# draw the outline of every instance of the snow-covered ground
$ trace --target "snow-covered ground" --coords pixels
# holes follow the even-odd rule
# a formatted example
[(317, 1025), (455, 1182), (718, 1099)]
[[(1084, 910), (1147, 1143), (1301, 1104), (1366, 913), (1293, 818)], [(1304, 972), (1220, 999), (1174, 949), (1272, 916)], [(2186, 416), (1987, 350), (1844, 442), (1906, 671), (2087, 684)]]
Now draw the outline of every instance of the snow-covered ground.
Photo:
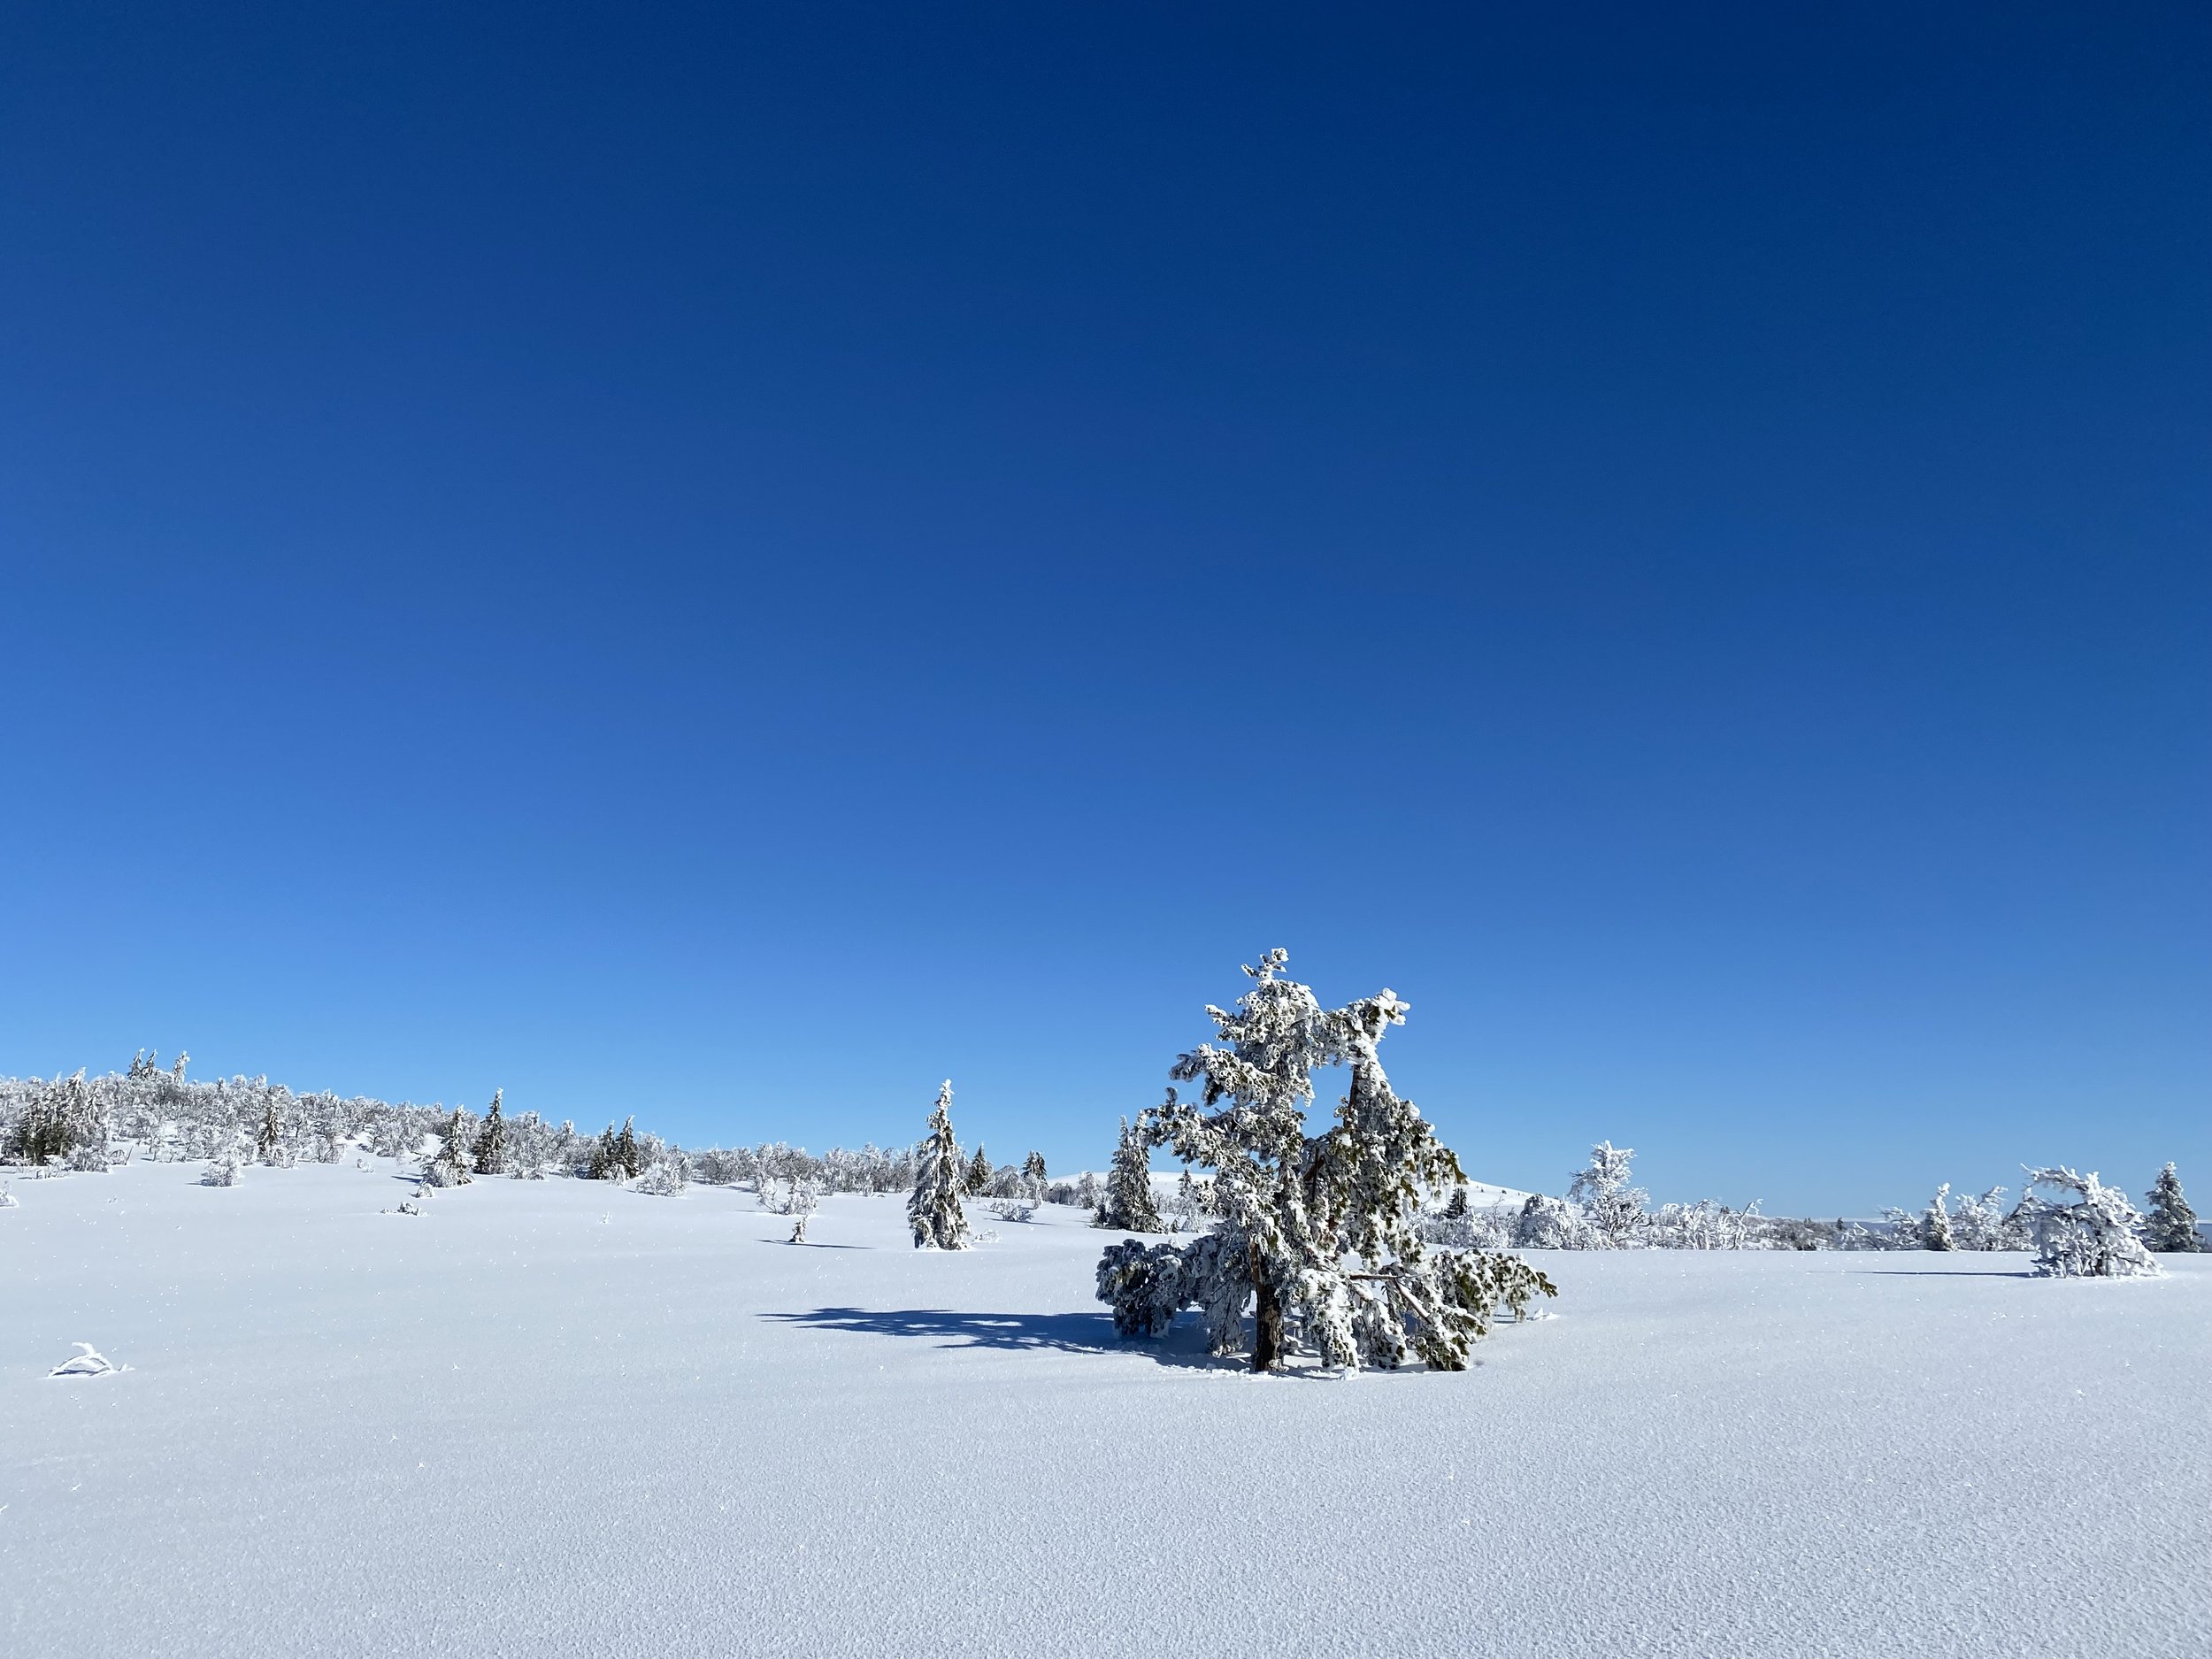
[[(2039, 1282), (2020, 1257), (1870, 1255), (1546, 1255), (1558, 1317), (1499, 1329), (1467, 1373), (1255, 1378), (1194, 1352), (1186, 1321), (1164, 1349), (1118, 1345), (1091, 1286), (1101, 1236), (1063, 1209), (1017, 1225), (969, 1254), (914, 1253), (895, 1199), (830, 1199), (801, 1248), (744, 1193), (702, 1187), (672, 1200), (571, 1181), (483, 1180), (389, 1215), (411, 1188), (376, 1160), (249, 1174), (238, 1188), (201, 1187), (186, 1164), (13, 1184), (20, 1205), (0, 1210), (0, 1652), (44, 1654), (1401, 1654), (1726, 1656), (2178, 1655), (2212, 1653), (2212, 1257), (2166, 1258), (2166, 1277), (2137, 1282)], [(81, 1340), (128, 1370), (99, 1378), (50, 1378)]]

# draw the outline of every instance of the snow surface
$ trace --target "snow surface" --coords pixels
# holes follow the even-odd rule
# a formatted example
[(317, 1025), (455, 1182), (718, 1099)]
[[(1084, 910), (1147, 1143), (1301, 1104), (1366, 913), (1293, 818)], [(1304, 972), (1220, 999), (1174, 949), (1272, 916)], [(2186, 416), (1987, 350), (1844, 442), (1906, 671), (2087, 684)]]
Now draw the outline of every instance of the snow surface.
[[(42, 1654), (1416, 1654), (1542, 1655), (2185, 1655), (2212, 1649), (2212, 1257), (2165, 1257), (2159, 1279), (2039, 1281), (2020, 1256), (1543, 1254), (1560, 1317), (1499, 1330), (1467, 1373), (1255, 1378), (1194, 1352), (1188, 1315), (1165, 1348), (1117, 1344), (1091, 1284), (1102, 1234), (1056, 1207), (969, 1253), (916, 1253), (899, 1198), (826, 1200), (803, 1247), (745, 1193), (703, 1187), (664, 1199), (584, 1182), (487, 1179), (425, 1198), (419, 1217), (386, 1213), (412, 1189), (373, 1164), (250, 1171), (227, 1190), (175, 1164), (16, 1184), (0, 1236), (0, 1652)], [(103, 1377), (49, 1377), (82, 1340), (128, 1370)]]

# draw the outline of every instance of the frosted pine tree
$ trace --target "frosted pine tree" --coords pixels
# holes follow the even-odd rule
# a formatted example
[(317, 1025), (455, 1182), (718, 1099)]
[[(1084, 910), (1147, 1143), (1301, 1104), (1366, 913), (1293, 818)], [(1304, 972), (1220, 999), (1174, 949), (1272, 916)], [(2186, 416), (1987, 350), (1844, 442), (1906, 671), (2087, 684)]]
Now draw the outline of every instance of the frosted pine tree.
[(644, 1160), (634, 1129), (634, 1118), (626, 1118), (623, 1128), (614, 1139), (612, 1152), (613, 1162), (620, 1167), (624, 1177), (635, 1179), (642, 1173)]
[(283, 1142), (281, 1124), (275, 1098), (273, 1094), (265, 1103), (263, 1120), (257, 1136), (256, 1153), (258, 1162), (265, 1165), (274, 1165), (280, 1161)]
[(2173, 1162), (2167, 1163), (2147, 1195), (2148, 1210), (2141, 1233), (2150, 1250), (2160, 1253), (2190, 1253), (2204, 1249), (2195, 1214), (2185, 1197)]
[[(2032, 1231), (2037, 1253), (2036, 1272), (2048, 1277), (2125, 1277), (2154, 1275), (2161, 1271), (2135, 1233), (2141, 1219), (2121, 1190), (2103, 1185), (2094, 1171), (2084, 1176), (2062, 1166), (2030, 1171), (2028, 1188), (2013, 1214)], [(2047, 1199), (2036, 1193), (2039, 1187), (2073, 1195), (2073, 1202)]]
[(1470, 1206), (1470, 1194), (1467, 1187), (1463, 1185), (1455, 1187), (1443, 1212), (1445, 1218), (1448, 1220), (1462, 1220), (1468, 1216)]
[(421, 1179), (428, 1186), (434, 1187), (457, 1187), (471, 1182), (467, 1141), (461, 1108), (455, 1107), (442, 1133), (439, 1149), (425, 1165)]
[(1133, 1129), (1126, 1118), (1122, 1118), (1120, 1134), (1108, 1180), (1106, 1199), (1095, 1223), (1098, 1226), (1138, 1233), (1160, 1233), (1168, 1230), (1157, 1209), (1150, 1183), (1148, 1147), (1143, 1137), (1143, 1114), (1140, 1114), (1139, 1125)]
[(478, 1174), (495, 1175), (504, 1172), (507, 1163), (507, 1134), (503, 1115), (503, 1089), (496, 1089), (473, 1146), (474, 1170)]
[(1632, 1244), (1644, 1221), (1647, 1193), (1631, 1186), (1633, 1148), (1615, 1148), (1609, 1141), (1593, 1146), (1590, 1165), (1573, 1175), (1566, 1197), (1569, 1203), (1578, 1209), (1595, 1233), (1601, 1246), (1624, 1248)]
[(989, 1190), (993, 1179), (993, 1170), (984, 1148), (979, 1144), (965, 1171), (964, 1184), (967, 1195), (977, 1196), (984, 1194)]
[(929, 1132), (916, 1151), (917, 1179), (907, 1207), (916, 1248), (953, 1250), (969, 1248), (968, 1228), (962, 1204), (967, 1173), (956, 1141), (949, 1116), (952, 1087), (948, 1079), (943, 1084), (930, 1118)]
[[(1518, 1314), (1535, 1294), (1555, 1294), (1550, 1283), (1517, 1258), (1487, 1252), (1427, 1251), (1417, 1232), (1422, 1192), (1466, 1178), (1414, 1106), (1394, 1094), (1376, 1052), (1387, 1026), (1402, 1024), (1406, 1006), (1386, 990), (1334, 1010), (1323, 1010), (1309, 987), (1279, 975), (1288, 956), (1278, 949), (1245, 973), (1255, 982), (1232, 1011), (1208, 1008), (1219, 1038), (1179, 1057), (1170, 1077), (1201, 1084), (1200, 1104), (1182, 1103), (1171, 1087), (1164, 1104), (1141, 1118), (1146, 1143), (1168, 1146), (1185, 1163), (1210, 1170), (1221, 1227), (1182, 1247), (1127, 1240), (1107, 1249), (1098, 1267), (1098, 1290), (1125, 1335), (1161, 1331), (1179, 1307), (1198, 1304), (1214, 1352), (1243, 1352), (1245, 1309), (1253, 1309), (1252, 1369), (1276, 1370), (1297, 1340), (1333, 1367), (1396, 1366), (1411, 1355), (1439, 1369), (1460, 1369), (1501, 1302)], [(1304, 1109), (1313, 1097), (1312, 1071), (1324, 1064), (1348, 1066), (1351, 1084), (1327, 1133), (1307, 1135)]]
[(1033, 1150), (1026, 1156), (1022, 1166), (1021, 1195), (1033, 1203), (1042, 1202), (1049, 1179), (1045, 1161), (1041, 1154)]
[(1929, 1251), (1948, 1252), (1955, 1249), (1948, 1204), (1949, 1187), (1947, 1182), (1940, 1184), (1919, 1221), (1917, 1232), (1921, 1247)]

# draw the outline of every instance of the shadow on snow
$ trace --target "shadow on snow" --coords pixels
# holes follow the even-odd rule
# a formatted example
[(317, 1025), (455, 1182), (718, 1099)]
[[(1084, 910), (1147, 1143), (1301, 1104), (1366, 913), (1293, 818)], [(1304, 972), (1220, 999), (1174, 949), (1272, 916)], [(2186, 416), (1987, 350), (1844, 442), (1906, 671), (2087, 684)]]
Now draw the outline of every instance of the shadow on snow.
[(937, 1339), (937, 1346), (1021, 1351), (1144, 1355), (1166, 1366), (1240, 1370), (1241, 1360), (1218, 1358), (1205, 1351), (1196, 1322), (1182, 1322), (1160, 1341), (1125, 1341), (1115, 1335), (1110, 1317), (1103, 1313), (1024, 1314), (958, 1312), (946, 1310), (871, 1310), (834, 1306), (804, 1312), (764, 1314), (760, 1317), (811, 1329), (838, 1330), (905, 1338)]

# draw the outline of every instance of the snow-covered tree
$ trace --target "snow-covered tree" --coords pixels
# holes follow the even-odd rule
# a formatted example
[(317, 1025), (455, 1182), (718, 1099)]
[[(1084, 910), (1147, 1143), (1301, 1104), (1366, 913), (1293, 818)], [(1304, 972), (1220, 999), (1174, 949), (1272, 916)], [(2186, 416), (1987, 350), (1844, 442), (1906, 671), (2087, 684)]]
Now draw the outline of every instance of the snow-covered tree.
[(504, 1172), (507, 1163), (507, 1130), (503, 1114), (503, 1089), (496, 1088), (473, 1146), (474, 1170), (478, 1174), (495, 1175)]
[(602, 1134), (593, 1142), (586, 1167), (586, 1178), (595, 1180), (621, 1180), (626, 1177), (619, 1160), (614, 1127), (610, 1122)]
[(1455, 1187), (1443, 1213), (1446, 1219), (1459, 1220), (1467, 1217), (1470, 1206), (1470, 1196), (1468, 1188), (1463, 1185)]
[(627, 1179), (636, 1179), (643, 1172), (644, 1160), (634, 1127), (634, 1118), (626, 1118), (623, 1128), (614, 1139), (612, 1152), (613, 1162), (618, 1165)]
[(431, 1187), (454, 1187), (472, 1181), (468, 1143), (462, 1110), (456, 1106), (443, 1129), (438, 1151), (425, 1163), (421, 1180)]
[(1173, 1231), (1179, 1233), (1196, 1233), (1202, 1225), (1202, 1211), (1197, 1187), (1189, 1171), (1185, 1169), (1180, 1174), (1170, 1208), (1170, 1218)]
[(2148, 1208), (2143, 1228), (2144, 1240), (2151, 1250), (2161, 1253), (2183, 1253), (2201, 1251), (2204, 1247), (2195, 1214), (2185, 1197), (2173, 1162), (2167, 1163), (2147, 1195)]
[(1102, 1227), (1153, 1234), (1168, 1231), (1156, 1204), (1150, 1182), (1148, 1146), (1143, 1136), (1143, 1114), (1140, 1114), (1139, 1125), (1133, 1129), (1126, 1118), (1122, 1118), (1120, 1134), (1107, 1184), (1106, 1199), (1094, 1224)]
[(992, 1182), (994, 1171), (984, 1148), (979, 1144), (964, 1171), (964, 1183), (967, 1196), (979, 1196), (988, 1192)]
[(272, 1095), (265, 1102), (263, 1118), (256, 1140), (256, 1153), (258, 1162), (265, 1165), (274, 1165), (281, 1161), (283, 1144), (282, 1126), (275, 1097)]
[(969, 1248), (969, 1232), (962, 1203), (967, 1172), (956, 1143), (949, 1115), (952, 1088), (949, 1079), (943, 1083), (930, 1119), (929, 1132), (917, 1149), (917, 1178), (907, 1208), (917, 1248), (960, 1249)]
[(791, 1181), (784, 1212), (793, 1217), (794, 1225), (787, 1242), (805, 1243), (810, 1217), (819, 1207), (819, 1191), (816, 1181), (809, 1176), (799, 1176)]
[(234, 1146), (222, 1149), (211, 1158), (201, 1179), (201, 1184), (211, 1187), (233, 1187), (242, 1183), (245, 1161)]
[[(1107, 1249), (1098, 1267), (1098, 1296), (1111, 1305), (1118, 1331), (1134, 1336), (1163, 1330), (1179, 1308), (1197, 1304), (1216, 1353), (1245, 1351), (1244, 1310), (1253, 1309), (1252, 1365), (1261, 1371), (1279, 1367), (1292, 1342), (1302, 1340), (1331, 1366), (1396, 1365), (1412, 1355), (1440, 1369), (1460, 1369), (1501, 1302), (1519, 1312), (1535, 1294), (1554, 1294), (1550, 1283), (1515, 1256), (1425, 1249), (1417, 1232), (1421, 1193), (1465, 1176), (1414, 1106), (1394, 1094), (1376, 1052), (1387, 1026), (1402, 1024), (1406, 1006), (1386, 990), (1334, 1010), (1323, 1010), (1308, 987), (1280, 976), (1288, 956), (1279, 949), (1245, 972), (1255, 982), (1232, 1011), (1208, 1008), (1219, 1038), (1179, 1057), (1170, 1077), (1200, 1084), (1200, 1102), (1183, 1103), (1171, 1087), (1164, 1104), (1139, 1118), (1148, 1144), (1168, 1146), (1182, 1162), (1212, 1171), (1221, 1227), (1182, 1247), (1127, 1240)], [(1329, 1131), (1309, 1136), (1304, 1114), (1317, 1066), (1347, 1064), (1350, 1085)]]
[(1925, 1250), (1946, 1252), (1955, 1249), (1948, 1205), (1949, 1184), (1941, 1183), (1918, 1222), (1918, 1238), (1921, 1248)]
[(1644, 1220), (1647, 1193), (1631, 1185), (1633, 1148), (1615, 1148), (1609, 1141), (1593, 1146), (1590, 1165), (1574, 1174), (1566, 1196), (1587, 1221), (1603, 1247), (1628, 1248)]
[(1045, 1160), (1040, 1152), (1033, 1150), (1027, 1154), (1022, 1167), (1022, 1195), (1033, 1203), (1043, 1202), (1046, 1189), (1049, 1180)]
[(2006, 1189), (2001, 1186), (1993, 1186), (1978, 1195), (1962, 1194), (1954, 1199), (1950, 1219), (1955, 1248), (1970, 1252), (2026, 1249), (2030, 1242), (2024, 1227), (2008, 1216), (2002, 1202)]
[(1600, 1248), (1605, 1240), (1580, 1209), (1556, 1196), (1532, 1193), (1525, 1202), (1513, 1227), (1511, 1240), (1514, 1248), (1584, 1249)]
[[(2141, 1219), (2121, 1190), (2103, 1185), (2094, 1171), (2082, 1176), (2063, 1166), (2030, 1171), (2027, 1190), (2014, 1211), (2033, 1234), (2037, 1254), (2036, 1271), (2049, 1277), (2126, 1277), (2155, 1274), (2160, 1271), (2135, 1232)], [(2072, 1201), (2044, 1198), (2035, 1190), (2039, 1187), (2072, 1195)]]

